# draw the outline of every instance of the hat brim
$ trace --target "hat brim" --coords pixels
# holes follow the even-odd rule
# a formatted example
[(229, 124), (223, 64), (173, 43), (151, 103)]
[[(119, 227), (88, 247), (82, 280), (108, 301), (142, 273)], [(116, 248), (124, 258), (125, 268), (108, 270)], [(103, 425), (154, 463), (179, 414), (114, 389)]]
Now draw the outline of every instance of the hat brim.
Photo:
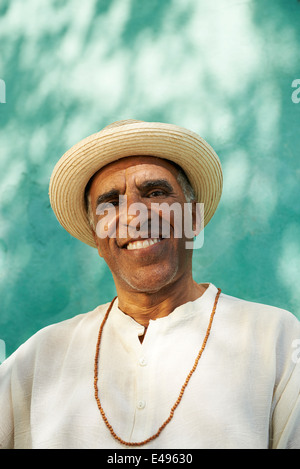
[(51, 206), (60, 224), (73, 236), (91, 246), (96, 247), (91, 227), (88, 220), (84, 196), (86, 187), (91, 177), (99, 170), (106, 165), (124, 157), (135, 156), (153, 156), (169, 160), (179, 165), (185, 172), (195, 192), (197, 201), (204, 204), (204, 227), (209, 222), (216, 210), (222, 193), (222, 171), (219, 159), (215, 152), (207, 142), (195, 133), (184, 128), (174, 125), (154, 122), (150, 123), (138, 121), (133, 121), (124, 125), (110, 126), (82, 140), (67, 151), (57, 163), (50, 178), (49, 194)]

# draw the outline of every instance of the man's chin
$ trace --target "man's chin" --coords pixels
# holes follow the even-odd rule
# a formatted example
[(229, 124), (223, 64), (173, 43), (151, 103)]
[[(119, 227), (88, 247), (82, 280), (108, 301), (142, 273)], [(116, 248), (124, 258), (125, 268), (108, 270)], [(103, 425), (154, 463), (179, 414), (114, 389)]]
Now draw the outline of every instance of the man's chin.
[(157, 293), (166, 287), (173, 283), (177, 273), (177, 269), (173, 269), (168, 271), (154, 271), (147, 272), (148, 269), (139, 269), (135, 276), (130, 276), (127, 275), (122, 277), (122, 283), (123, 289), (131, 290), (133, 292), (149, 294), (153, 294)]

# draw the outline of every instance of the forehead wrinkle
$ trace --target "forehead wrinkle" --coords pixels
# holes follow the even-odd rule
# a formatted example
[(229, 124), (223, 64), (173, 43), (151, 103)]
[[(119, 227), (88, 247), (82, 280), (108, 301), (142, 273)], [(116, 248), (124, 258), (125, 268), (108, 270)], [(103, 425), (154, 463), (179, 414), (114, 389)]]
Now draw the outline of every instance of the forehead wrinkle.
[(94, 182), (101, 187), (99, 192), (102, 192), (99, 194), (100, 198), (102, 194), (104, 194), (115, 191), (120, 193), (121, 194), (125, 188), (126, 191), (126, 180), (121, 180), (120, 175), (113, 178), (111, 174), (104, 174), (103, 179), (101, 182), (102, 176), (101, 172), (100, 174), (99, 172), (98, 178), (96, 178)]
[(169, 184), (168, 179), (176, 178), (176, 176), (172, 171), (173, 167), (169, 168), (163, 165), (156, 162), (142, 162), (130, 167), (125, 168), (125, 173), (129, 173), (128, 176), (133, 176), (136, 187), (140, 188), (144, 184), (148, 182), (153, 184), (161, 182), (165, 182), (165, 184)]

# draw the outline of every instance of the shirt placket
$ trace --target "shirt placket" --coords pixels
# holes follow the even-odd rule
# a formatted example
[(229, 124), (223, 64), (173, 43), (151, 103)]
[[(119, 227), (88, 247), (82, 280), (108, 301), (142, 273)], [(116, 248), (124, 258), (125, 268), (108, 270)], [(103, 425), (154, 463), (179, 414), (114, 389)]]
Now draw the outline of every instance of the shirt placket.
[(151, 416), (149, 414), (151, 407), (150, 399), (151, 377), (151, 367), (149, 361), (149, 357), (144, 352), (142, 346), (136, 356), (136, 382), (135, 405), (135, 414), (133, 427), (131, 437), (131, 442), (136, 442), (144, 440), (149, 437), (149, 422)]

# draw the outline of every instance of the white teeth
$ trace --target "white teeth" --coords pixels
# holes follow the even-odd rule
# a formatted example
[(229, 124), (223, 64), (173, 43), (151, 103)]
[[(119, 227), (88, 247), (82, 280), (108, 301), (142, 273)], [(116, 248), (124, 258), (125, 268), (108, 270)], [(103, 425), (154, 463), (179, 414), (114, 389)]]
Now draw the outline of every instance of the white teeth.
[(149, 239), (142, 241), (136, 241), (128, 243), (127, 248), (129, 250), (140, 249), (145, 248), (151, 245), (158, 243), (161, 240), (158, 238), (151, 238), (153, 239)]

